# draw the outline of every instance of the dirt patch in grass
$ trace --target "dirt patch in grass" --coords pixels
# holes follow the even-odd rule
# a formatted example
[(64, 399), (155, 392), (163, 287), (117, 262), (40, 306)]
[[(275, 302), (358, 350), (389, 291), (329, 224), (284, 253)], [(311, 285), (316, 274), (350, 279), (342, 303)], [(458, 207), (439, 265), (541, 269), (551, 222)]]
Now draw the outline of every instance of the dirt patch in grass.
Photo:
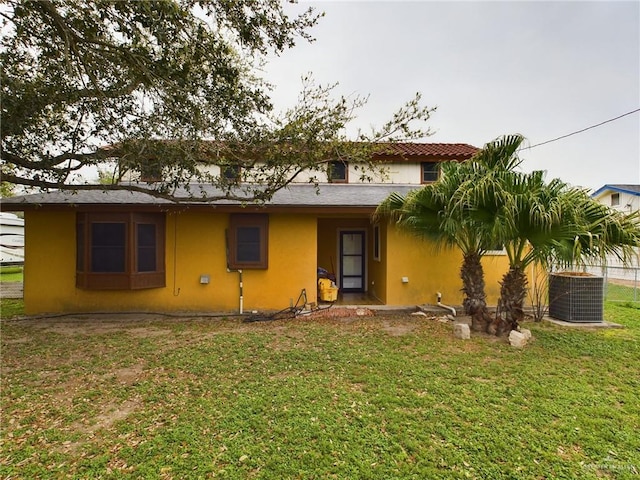
[[(72, 424), (67, 428), (71, 431), (81, 433), (87, 437), (92, 438), (99, 430), (111, 428), (117, 422), (125, 419), (141, 407), (141, 402), (135, 399), (133, 400), (127, 400), (118, 404), (110, 403), (101, 406), (102, 413), (94, 418), (89, 418)], [(54, 451), (68, 454), (75, 453), (82, 449), (87, 441), (63, 441), (58, 448), (54, 448)]]
[[(205, 336), (215, 336), (231, 332), (244, 333), (259, 330), (267, 330), (275, 334), (298, 337), (304, 335), (294, 328), (306, 323), (336, 324), (342, 326), (348, 325), (357, 328), (368, 325), (375, 325), (393, 336), (406, 335), (415, 331), (421, 324), (438, 320), (438, 317), (421, 317), (402, 315), (382, 315), (368, 308), (356, 308), (335, 307), (330, 309), (317, 311), (309, 315), (290, 318), (245, 323), (241, 317), (210, 318), (202, 317), (183, 317), (168, 318), (160, 315), (148, 314), (112, 314), (89, 317), (85, 315), (75, 316), (31, 318), (12, 321), (13, 323), (42, 329), (46, 332), (68, 336), (85, 335), (97, 335), (124, 332), (136, 338), (153, 338), (177, 334), (166, 325), (205, 324), (216, 323), (216, 329), (201, 333)], [(29, 342), (27, 337), (7, 339), (7, 343)]]
[(417, 327), (416, 322), (397, 322), (383, 321), (382, 326), (382, 330), (386, 332), (392, 336), (402, 336), (407, 335), (413, 332)]
[(115, 376), (116, 381), (121, 384), (128, 385), (132, 385), (136, 383), (142, 376), (145, 368), (145, 364), (141, 361), (140, 363), (127, 367), (116, 369), (110, 374), (105, 375), (108, 376)]
[(134, 399), (132, 400), (127, 400), (119, 404), (113, 403), (108, 403), (102, 406), (102, 413), (96, 417), (90, 424), (83, 427), (79, 427), (78, 429), (87, 433), (92, 433), (98, 430), (108, 428), (116, 422), (124, 419), (137, 410), (141, 405), (139, 400)]

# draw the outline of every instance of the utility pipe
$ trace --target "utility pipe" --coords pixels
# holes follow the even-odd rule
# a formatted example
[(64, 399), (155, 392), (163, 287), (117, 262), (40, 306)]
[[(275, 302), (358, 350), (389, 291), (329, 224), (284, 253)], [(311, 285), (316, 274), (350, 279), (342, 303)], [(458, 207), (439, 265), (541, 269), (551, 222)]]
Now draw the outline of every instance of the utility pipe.
[(243, 280), (242, 276), (243, 272), (242, 269), (238, 269), (239, 277), (239, 314), (242, 315), (243, 313)]
[(437, 305), (451, 312), (454, 317), (456, 316), (456, 312), (455, 308), (441, 303), (442, 295), (440, 292), (437, 292)]
[(239, 272), (239, 314), (242, 315), (243, 313), (243, 281), (242, 277), (243, 271), (240, 269), (234, 270), (230, 269), (230, 265), (229, 258), (230, 258), (229, 251), (229, 234), (228, 230), (225, 230), (226, 259), (227, 261), (227, 273), (235, 272)]
[(243, 276), (242, 278), (243, 273), (242, 269), (235, 270), (231, 270), (231, 269), (227, 267), (227, 273), (236, 272), (239, 274), (239, 313), (241, 316), (244, 312), (243, 311)]

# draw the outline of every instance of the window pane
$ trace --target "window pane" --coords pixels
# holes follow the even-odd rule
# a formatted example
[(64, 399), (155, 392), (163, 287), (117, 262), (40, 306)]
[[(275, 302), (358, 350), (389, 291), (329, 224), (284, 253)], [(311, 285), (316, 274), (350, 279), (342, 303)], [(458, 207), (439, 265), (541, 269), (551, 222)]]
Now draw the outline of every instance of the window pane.
[(125, 272), (125, 267), (126, 225), (123, 223), (91, 223), (91, 272)]
[(259, 243), (260, 239), (260, 228), (258, 227), (246, 226), (248, 227), (239, 227), (237, 230), (237, 237), (239, 243)]
[(347, 171), (345, 162), (334, 161), (329, 163), (329, 178), (332, 180), (346, 180)]
[(237, 235), (237, 262), (260, 262), (260, 227), (238, 227), (236, 235)]
[(363, 260), (361, 256), (343, 256), (343, 276), (358, 276), (362, 275)]
[(342, 237), (343, 245), (342, 250), (343, 254), (347, 255), (358, 254), (358, 255), (363, 253), (362, 248), (362, 234), (344, 234)]
[(124, 247), (125, 243), (125, 223), (92, 223), (92, 244), (95, 246), (119, 246)]
[(143, 247), (138, 249), (138, 256), (137, 260), (138, 264), (138, 272), (152, 272), (156, 271), (156, 255), (155, 248)]
[(378, 225), (374, 226), (373, 234), (374, 238), (373, 252), (373, 256), (375, 260), (379, 260), (380, 258), (380, 228)]
[(618, 206), (620, 203), (620, 194), (618, 193), (614, 193), (612, 194), (611, 195), (611, 206)]
[(225, 165), (221, 167), (222, 173), (225, 179), (231, 182), (235, 182), (239, 181), (240, 177), (241, 170), (239, 165)]
[(349, 289), (359, 289), (363, 287), (362, 282), (362, 277), (345, 277), (342, 281), (342, 288)]
[(438, 178), (439, 169), (438, 162), (422, 162), (423, 176), (423, 182), (432, 182), (437, 180)]
[(156, 271), (156, 228), (155, 224), (137, 224), (137, 272), (151, 272)]

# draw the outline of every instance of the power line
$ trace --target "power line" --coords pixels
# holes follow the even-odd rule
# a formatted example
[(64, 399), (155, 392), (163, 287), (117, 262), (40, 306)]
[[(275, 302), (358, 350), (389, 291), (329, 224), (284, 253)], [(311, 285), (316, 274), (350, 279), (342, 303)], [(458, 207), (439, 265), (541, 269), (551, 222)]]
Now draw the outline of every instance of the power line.
[(617, 120), (624, 117), (640, 111), (640, 108), (631, 111), (618, 116), (588, 127), (573, 132), (562, 136), (536, 144), (527, 147), (523, 147), (518, 150), (532, 149), (532, 148), (554, 142), (589, 130), (603, 125)]

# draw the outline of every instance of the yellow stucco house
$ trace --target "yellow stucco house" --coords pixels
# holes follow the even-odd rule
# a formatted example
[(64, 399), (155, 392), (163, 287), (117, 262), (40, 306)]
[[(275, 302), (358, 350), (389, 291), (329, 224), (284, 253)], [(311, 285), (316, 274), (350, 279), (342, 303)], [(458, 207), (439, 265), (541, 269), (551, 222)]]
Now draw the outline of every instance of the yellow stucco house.
[[(435, 302), (439, 291), (445, 304), (460, 305), (462, 301), (460, 273), (461, 255), (457, 250), (435, 250), (432, 245), (384, 223), (372, 224), (371, 216), (378, 204), (394, 191), (403, 194), (437, 178), (439, 161), (469, 159), (477, 149), (467, 144), (399, 144), (388, 156), (388, 176), (384, 183), (349, 182), (350, 165), (338, 165), (316, 193), (316, 187), (301, 180), (280, 191), (265, 206), (245, 205), (227, 200), (206, 203), (186, 202), (178, 204), (139, 192), (113, 191), (48, 192), (3, 200), (3, 210), (25, 211), (25, 309), (28, 314), (59, 312), (138, 311), (225, 312), (279, 310), (288, 307), (304, 288), (309, 302), (318, 302), (317, 285), (319, 268), (334, 274), (339, 291), (338, 304), (351, 295), (384, 305), (402, 307)], [(502, 251), (484, 258), (488, 303), (496, 305), (500, 278), (509, 266)]]

